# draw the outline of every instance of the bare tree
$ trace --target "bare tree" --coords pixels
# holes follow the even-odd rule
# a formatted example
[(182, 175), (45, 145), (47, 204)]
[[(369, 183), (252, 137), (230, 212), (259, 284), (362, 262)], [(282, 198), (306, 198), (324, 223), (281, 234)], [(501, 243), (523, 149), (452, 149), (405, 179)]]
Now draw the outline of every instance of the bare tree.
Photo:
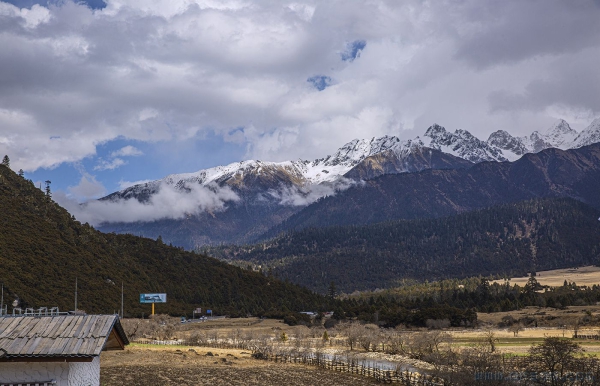
[(346, 341), (351, 351), (352, 351), (359, 341), (359, 340), (363, 333), (364, 329), (362, 325), (356, 322), (352, 322), (350, 323), (346, 323), (341, 326), (342, 334), (346, 337)]
[(402, 354), (406, 353), (407, 347), (406, 347), (408, 339), (406, 333), (401, 332), (397, 330), (388, 330), (384, 332), (384, 339), (386, 343), (385, 347), (383, 349), (385, 353), (392, 354)]
[(360, 333), (358, 337), (358, 342), (363, 349), (367, 351), (371, 351), (371, 346), (376, 342), (378, 337), (377, 335), (377, 331), (374, 330), (370, 328), (367, 328), (363, 326), (360, 327), (362, 327)]
[(540, 344), (532, 346), (529, 350), (530, 362), (528, 370), (533, 374), (544, 374), (544, 377), (536, 377), (536, 383), (544, 385), (565, 385), (571, 383), (563, 383), (568, 379), (567, 374), (577, 372), (579, 365), (577, 358), (583, 351), (580, 345), (571, 341), (555, 337), (548, 337)]
[(523, 330), (523, 325), (520, 323), (514, 323), (507, 329), (511, 332), (513, 332), (514, 336), (514, 337), (518, 336), (519, 332)]
[(489, 348), (491, 353), (494, 353), (496, 350), (496, 343), (498, 342), (498, 338), (496, 336), (495, 331), (491, 328), (487, 328), (484, 330), (483, 341), (484, 343), (488, 345)]

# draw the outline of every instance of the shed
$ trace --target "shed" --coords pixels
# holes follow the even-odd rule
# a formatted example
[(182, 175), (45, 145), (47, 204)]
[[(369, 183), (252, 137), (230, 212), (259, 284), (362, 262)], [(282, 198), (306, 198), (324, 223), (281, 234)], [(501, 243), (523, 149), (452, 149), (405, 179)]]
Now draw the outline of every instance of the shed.
[(84, 385), (95, 386), (100, 384), (100, 353), (104, 350), (122, 350), (129, 343), (117, 315), (62, 315), (58, 316), (0, 316), (0, 386), (11, 385), (38, 385), (79, 386)]

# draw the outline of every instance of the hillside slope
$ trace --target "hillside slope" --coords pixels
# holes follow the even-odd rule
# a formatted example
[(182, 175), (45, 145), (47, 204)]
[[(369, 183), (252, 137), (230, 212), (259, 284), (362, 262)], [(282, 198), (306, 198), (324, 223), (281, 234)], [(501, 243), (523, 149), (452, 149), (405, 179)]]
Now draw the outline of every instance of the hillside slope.
[(288, 232), (271, 241), (249, 246), (228, 246), (210, 249), (208, 253), (230, 261), (247, 262), (272, 267), (278, 276), (319, 291), (325, 291), (332, 281), (345, 292), (394, 286), (402, 279), (431, 280), (482, 275), (522, 275), (532, 270), (542, 270), (600, 263), (600, 211), (572, 199), (559, 198), (533, 200), (470, 212), (456, 216), (425, 220), (406, 220), (361, 226), (311, 228), (296, 232)]
[(333, 197), (326, 197), (305, 208), (265, 234), (259, 239), (266, 239), (276, 236), (279, 232), (306, 228), (339, 225), (359, 225), (401, 219), (430, 218), (450, 215), (497, 205), (543, 197), (570, 197), (600, 209), (600, 143), (582, 148), (564, 151), (557, 149), (547, 149), (535, 154), (527, 154), (517, 161), (510, 163), (484, 162), (467, 169), (439, 170), (428, 170), (420, 172), (380, 176), (340, 193)]
[(94, 313), (112, 313), (120, 308), (121, 286), (123, 281), (125, 292), (125, 315), (149, 314), (150, 305), (139, 305), (139, 293), (166, 292), (168, 303), (156, 305), (157, 312), (190, 315), (194, 307), (211, 308), (216, 312), (255, 313), (271, 309), (296, 311), (317, 308), (324, 299), (305, 289), (232, 266), (208, 257), (191, 253), (165, 245), (161, 242), (128, 235), (104, 234), (74, 220), (68, 212), (56, 204), (30, 182), (17, 175), (6, 167), (0, 166), (0, 252), (1, 280), (4, 284), (4, 300), (10, 304), (17, 297), (23, 307), (59, 306), (61, 310), (72, 310), (76, 277), (79, 283), (78, 300), (79, 308)]

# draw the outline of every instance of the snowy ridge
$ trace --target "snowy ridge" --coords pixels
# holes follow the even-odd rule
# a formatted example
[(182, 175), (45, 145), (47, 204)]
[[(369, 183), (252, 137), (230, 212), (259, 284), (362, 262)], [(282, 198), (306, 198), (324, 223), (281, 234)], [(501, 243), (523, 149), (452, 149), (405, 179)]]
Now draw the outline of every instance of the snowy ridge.
[(580, 133), (572, 129), (567, 122), (561, 119), (557, 121), (543, 133), (535, 131), (529, 136), (515, 137), (504, 130), (499, 130), (491, 134), (485, 142), (465, 130), (458, 129), (452, 133), (436, 123), (429, 127), (422, 138), (418, 137), (412, 140), (402, 140), (395, 136), (386, 136), (375, 138), (350, 141), (329, 156), (311, 161), (303, 160), (276, 162), (266, 162), (258, 160), (248, 160), (201, 170), (197, 172), (170, 175), (162, 179), (131, 187), (114, 194), (120, 198), (128, 198), (154, 194), (164, 184), (185, 190), (188, 184), (197, 184), (209, 187), (243, 185), (245, 177), (261, 176), (275, 181), (271, 189), (276, 189), (282, 183), (302, 189), (321, 184), (333, 186), (344, 179), (344, 175), (369, 157), (386, 152), (392, 152), (399, 160), (403, 160), (416, 151), (420, 151), (424, 148), (432, 148), (476, 163), (486, 161), (513, 161), (528, 153), (534, 153), (552, 147), (563, 149), (576, 148), (600, 142), (600, 119), (596, 119)]
[(201, 170), (197, 172), (168, 175), (162, 179), (130, 187), (118, 193), (119, 197), (126, 198), (137, 196), (143, 192), (150, 194), (157, 191), (163, 184), (183, 189), (189, 184), (197, 184), (205, 186), (228, 184), (233, 180), (238, 181), (243, 180), (245, 176), (267, 175), (279, 172), (288, 177), (297, 186), (306, 186), (322, 184), (334, 184), (353, 168), (368, 157), (391, 149), (400, 157), (408, 155), (413, 149), (423, 147), (423, 143), (419, 140), (413, 140), (403, 141), (394, 136), (385, 136), (380, 138), (373, 138), (369, 140), (354, 140), (346, 144), (331, 156), (311, 161), (302, 160), (278, 162), (266, 162), (258, 160), (248, 160)]
[[(487, 141), (487, 143), (501, 150), (505, 158), (513, 161), (519, 158), (524, 154), (529, 153), (536, 153), (548, 148), (558, 148), (564, 150), (580, 147), (593, 143), (600, 142), (600, 119), (594, 120), (598, 123), (594, 128), (594, 123), (587, 128), (578, 136), (578, 132), (571, 128), (565, 120), (558, 119), (550, 128), (544, 132), (535, 131), (528, 136), (520, 137), (514, 137), (504, 130), (500, 130), (491, 134)], [(578, 144), (578, 138), (581, 144)]]
[(591, 124), (580, 133), (570, 145), (570, 148), (578, 148), (600, 142), (600, 118), (596, 118)]
[(474, 136), (469, 132), (465, 130), (457, 130), (453, 133), (449, 132), (442, 126), (435, 124), (426, 130), (424, 142), (426, 146), (442, 151), (473, 162), (492, 161), (508, 161), (503, 155), (502, 151), (486, 142), (480, 140)]

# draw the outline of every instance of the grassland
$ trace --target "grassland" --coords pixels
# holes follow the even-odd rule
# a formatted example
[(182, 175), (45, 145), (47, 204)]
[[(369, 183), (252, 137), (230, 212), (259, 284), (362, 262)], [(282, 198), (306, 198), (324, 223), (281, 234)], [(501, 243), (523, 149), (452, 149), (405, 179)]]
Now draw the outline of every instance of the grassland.
[[(573, 282), (580, 286), (590, 286), (600, 284), (600, 267), (592, 266), (584, 266), (584, 267), (561, 269), (537, 272), (536, 279), (541, 285), (553, 286), (554, 287), (563, 285), (565, 280), (570, 283)], [(530, 277), (518, 277), (516, 278), (511, 278), (509, 281), (511, 285), (525, 286)], [(505, 280), (496, 280), (491, 283), (497, 283), (501, 284), (505, 283)]]
[[(101, 359), (101, 384), (106, 386), (119, 385), (145, 385), (149, 384), (180, 385), (311, 385), (326, 382), (330, 385), (363, 385), (373, 383), (370, 379), (308, 366), (268, 362), (252, 358), (248, 350), (190, 346), (160, 346), (133, 344), (123, 352), (103, 352)], [(480, 328), (449, 328), (442, 331), (419, 329), (383, 330), (374, 325), (366, 325), (362, 333), (372, 332), (379, 337), (372, 338), (375, 345), (369, 352), (356, 343), (351, 353), (366, 358), (410, 365), (420, 369), (431, 370), (431, 364), (408, 357), (411, 351), (397, 355), (381, 350), (382, 345), (391, 345), (390, 339), (398, 339), (398, 333), (407, 345), (418, 344), (438, 333), (445, 337), (437, 336), (444, 350), (460, 351), (466, 347), (487, 344), (491, 333), (498, 353), (510, 355), (525, 355), (532, 345), (541, 343), (547, 337), (572, 338), (576, 329), (579, 335), (599, 335), (600, 329), (600, 306), (582, 306), (562, 309), (527, 307), (517, 311), (494, 313), (479, 313)], [(322, 337), (325, 329), (321, 327), (289, 326), (277, 320), (253, 318), (222, 319), (199, 323), (177, 323), (176, 334), (180, 340), (200, 335), (209, 340), (221, 339), (226, 341), (243, 340), (278, 342), (274, 344), (298, 348), (317, 349), (330, 355), (346, 355), (350, 353), (344, 328), (328, 329), (329, 340), (325, 343)], [(538, 327), (523, 328), (516, 335), (507, 328), (497, 326), (508, 317), (518, 320), (534, 320)], [(600, 357), (600, 341), (576, 339), (585, 351), (585, 355)], [(584, 326), (578, 324), (586, 317), (591, 322)], [(280, 339), (283, 333), (290, 339), (284, 343)]]
[(144, 345), (131, 345), (124, 351), (103, 352), (101, 356), (101, 386), (125, 385), (130, 386), (165, 385), (209, 385), (214, 386), (237, 385), (288, 385), (292, 386), (325, 384), (336, 386), (354, 386), (374, 384), (372, 380), (362, 377), (329, 371), (314, 367), (300, 365), (276, 363), (252, 359), (249, 353), (241, 350), (173, 347), (162, 346), (148, 347)]

